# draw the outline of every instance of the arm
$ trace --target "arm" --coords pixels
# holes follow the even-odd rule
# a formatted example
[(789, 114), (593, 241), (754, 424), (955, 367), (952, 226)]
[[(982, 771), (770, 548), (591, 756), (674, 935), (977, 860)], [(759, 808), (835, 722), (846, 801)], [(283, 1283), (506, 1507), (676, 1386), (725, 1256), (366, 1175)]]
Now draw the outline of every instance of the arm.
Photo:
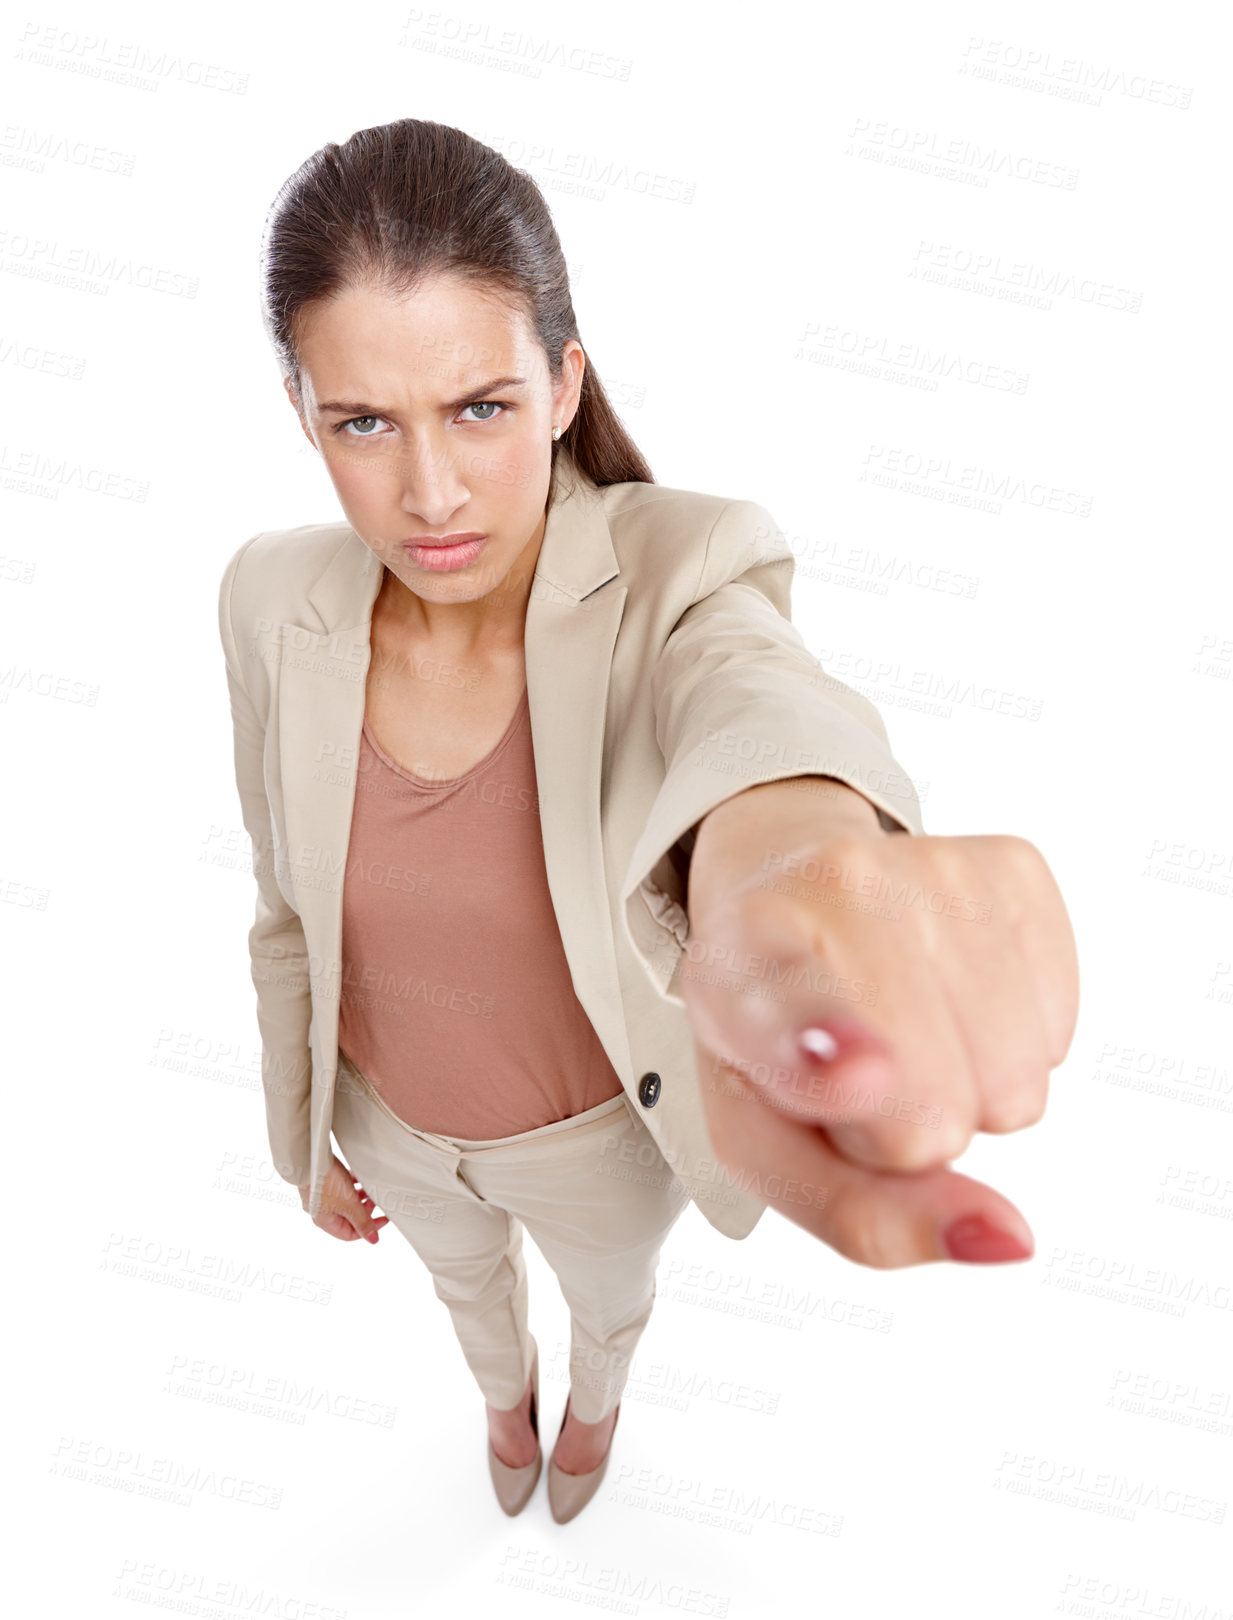
[[(677, 621), (651, 674), (657, 738), (668, 768), (621, 887), (627, 930), (659, 992), (681, 1004), (678, 956), (690, 924), (684, 907), (686, 874), (698, 847), (715, 846), (721, 826), (743, 827), (751, 806), (770, 803), (769, 784), (778, 784), (777, 798), (791, 821), (806, 806), (837, 805), (845, 787), (886, 832), (923, 832), (917, 792), (890, 750), (885, 728), (874, 704), (826, 673), (790, 620), (791, 549), (764, 508), (746, 500), (726, 503), (710, 535), (693, 602)], [(703, 841), (704, 824), (721, 805), (725, 811)], [(806, 776), (818, 793), (801, 792)]]
[[(1078, 986), (1075, 939), (1055, 881), (1036, 847), (1013, 836), (924, 837), (916, 793), (890, 754), (885, 730), (874, 706), (824, 673), (787, 619), (791, 554), (761, 508), (737, 501), (725, 507), (712, 533), (695, 598), (673, 627), (652, 675), (657, 735), (668, 769), (622, 889), (630, 931), (663, 995), (682, 1001), (692, 1027), (702, 1103), (715, 1156), (787, 1217), (851, 1259), (883, 1269), (932, 1261), (1003, 1262), (1032, 1254), (1031, 1230), (1009, 1199), (951, 1167), (977, 1132), (1006, 1133), (1034, 1124), (1044, 1110), (1049, 1071), (1064, 1059), (1077, 1022)], [(761, 885), (767, 860), (795, 853), (817, 864), (817, 878)], [(670, 888), (677, 845), (690, 858), (688, 915)], [(885, 904), (849, 904), (856, 894), (887, 896)], [(656, 945), (653, 918), (675, 944)]]
[(262, 1044), (262, 1077), (271, 1157), (279, 1176), (295, 1186), (309, 1183), (311, 1063), (309, 1036), (311, 1001), (307, 946), (300, 919), (276, 883), (269, 807), (264, 788), (264, 730), (243, 682), (230, 604), (234, 581), (245, 547), (241, 547), (227, 566), (219, 593), (219, 628), (225, 658), (234, 735), (235, 774), (243, 822), (253, 842), (253, 869), (257, 882), (256, 917), (248, 936), (252, 978), (257, 994), (257, 1018)]

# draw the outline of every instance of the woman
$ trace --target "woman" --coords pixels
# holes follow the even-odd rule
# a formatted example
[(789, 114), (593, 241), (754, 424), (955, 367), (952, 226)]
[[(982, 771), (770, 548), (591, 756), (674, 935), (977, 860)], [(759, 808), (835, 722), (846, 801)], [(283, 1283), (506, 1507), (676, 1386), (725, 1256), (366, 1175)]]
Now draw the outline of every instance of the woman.
[(609, 405), (579, 341), (561, 249), (539, 190), (491, 149), (448, 126), (406, 119), (321, 149), (282, 187), (263, 251), (265, 317), (302, 430), (324, 458), (347, 521), (253, 536), (230, 560), (219, 592), (241, 804), (254, 843), (259, 902), (250, 938), (272, 1159), (319, 1227), (344, 1241), (372, 1241), (391, 1219), (426, 1263), (488, 1406), (488, 1467), (504, 1511), (521, 1511), (540, 1473), (537, 1345), (528, 1330), (524, 1229), (556, 1272), (571, 1313), (570, 1388), (547, 1479), (556, 1521), (576, 1515), (603, 1480), (630, 1360), (651, 1313), (660, 1247), (688, 1201), (729, 1237), (745, 1237), (768, 1203), (856, 1261), (880, 1266), (1025, 1257), (1032, 1236), (1007, 1199), (947, 1167), (976, 1130), (1015, 1130), (1040, 1118), (1049, 1070), (1065, 1056), (1078, 1010), (1073, 941), (1060, 897), (1040, 853), (1020, 838), (929, 838), (874, 707), (821, 672), (788, 618), (792, 555), (763, 507), (658, 485)]

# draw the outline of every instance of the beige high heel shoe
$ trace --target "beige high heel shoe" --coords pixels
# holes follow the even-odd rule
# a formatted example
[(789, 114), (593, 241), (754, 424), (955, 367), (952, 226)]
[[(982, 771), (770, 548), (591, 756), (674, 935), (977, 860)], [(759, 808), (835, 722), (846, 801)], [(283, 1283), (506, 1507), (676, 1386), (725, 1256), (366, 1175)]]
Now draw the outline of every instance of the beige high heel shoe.
[[(596, 1493), (607, 1469), (620, 1410), (618, 1403), (609, 1446), (601, 1462), (592, 1470), (584, 1474), (570, 1474), (555, 1464), (555, 1457), (550, 1458), (548, 1470), (548, 1493), (551, 1512), (555, 1521), (563, 1525), (577, 1515)], [(569, 1413), (569, 1396), (567, 1400), (561, 1424), (562, 1431)]]
[[(490, 1472), (498, 1501), (506, 1514), (513, 1516), (523, 1509), (533, 1493), (539, 1477), (543, 1460), (542, 1447), (538, 1447), (535, 1459), (529, 1464), (519, 1468), (508, 1466), (498, 1457), (489, 1438), (488, 1445), (488, 1457)], [(532, 1389), (529, 1418), (538, 1443), (538, 1396), (539, 1388), (538, 1365), (538, 1344), (536, 1344), (530, 1377)]]

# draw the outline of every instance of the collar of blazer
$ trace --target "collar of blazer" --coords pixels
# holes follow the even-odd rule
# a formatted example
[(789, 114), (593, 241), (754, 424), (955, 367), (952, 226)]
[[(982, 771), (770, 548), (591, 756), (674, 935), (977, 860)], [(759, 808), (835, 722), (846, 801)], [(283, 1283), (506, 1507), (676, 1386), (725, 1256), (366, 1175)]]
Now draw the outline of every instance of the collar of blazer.
[[(576, 993), (618, 1074), (629, 1080), (631, 1066), (612, 931), (601, 828), (601, 765), (610, 668), (629, 587), (612, 583), (620, 574), (600, 490), (578, 468), (564, 446), (558, 446), (544, 534), (529, 599), (524, 632), (527, 688), (548, 884)], [(290, 875), (308, 946), (320, 1057), (332, 1085), (337, 1066), (338, 1002), (342, 984), (342, 896), (371, 648), (371, 615), (385, 569), (349, 526), (342, 526), (342, 541), (302, 595), (303, 617), (283, 621), (277, 663), (277, 745)]]

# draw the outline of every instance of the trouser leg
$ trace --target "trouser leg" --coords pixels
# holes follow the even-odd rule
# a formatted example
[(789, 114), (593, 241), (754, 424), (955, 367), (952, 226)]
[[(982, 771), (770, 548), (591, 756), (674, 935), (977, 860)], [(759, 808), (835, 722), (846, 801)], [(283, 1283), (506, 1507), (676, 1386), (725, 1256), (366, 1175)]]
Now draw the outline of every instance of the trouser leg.
[(663, 1242), (688, 1203), (688, 1194), (661, 1156), (647, 1128), (625, 1108), (584, 1128), (463, 1155), (462, 1174), (485, 1198), (500, 1203), (521, 1221), (557, 1277), (571, 1316), (570, 1407), (581, 1421), (597, 1423), (619, 1404), (636, 1347), (652, 1314), (656, 1289), (656, 1272)]
[(412, 1246), (431, 1274), (434, 1291), (448, 1310), (461, 1350), (487, 1402), (500, 1410), (516, 1407), (524, 1395), (535, 1347), (528, 1325), (528, 1294), (522, 1223), (505, 1208), (481, 1198), (458, 1173), (458, 1157), (426, 1144), (394, 1121), (362, 1089), (344, 1084), (341, 1074), (331, 1123), (341, 1157), (389, 1221)]

